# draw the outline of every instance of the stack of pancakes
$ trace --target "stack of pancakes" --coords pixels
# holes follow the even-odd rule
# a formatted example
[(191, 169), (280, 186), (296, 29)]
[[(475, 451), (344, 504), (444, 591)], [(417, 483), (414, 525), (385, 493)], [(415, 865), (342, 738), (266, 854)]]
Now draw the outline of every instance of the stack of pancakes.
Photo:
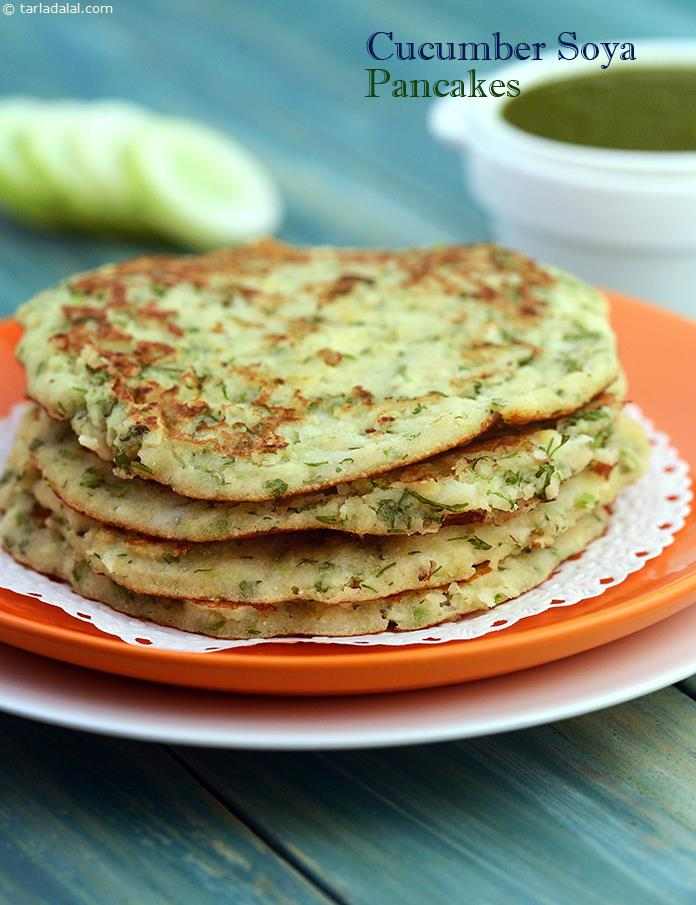
[(621, 413), (625, 389), (604, 299), (589, 286), (510, 251), (488, 245), (395, 251), (304, 249), (267, 241), (199, 257), (143, 258), (83, 274), (32, 300), (19, 311), (25, 331), (19, 350), (33, 403), (24, 420), (0, 489), (0, 541), (15, 559), (125, 613), (219, 638), (360, 634), (427, 627), (499, 604), (536, 585), (605, 530), (612, 501), (643, 470), (649, 450), (641, 428)]

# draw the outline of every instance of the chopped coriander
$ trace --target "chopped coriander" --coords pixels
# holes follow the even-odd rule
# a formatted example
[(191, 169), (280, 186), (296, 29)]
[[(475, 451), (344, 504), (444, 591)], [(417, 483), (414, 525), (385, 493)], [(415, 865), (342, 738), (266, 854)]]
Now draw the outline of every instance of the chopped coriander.
[(265, 482), (264, 487), (274, 497), (282, 496), (288, 489), (287, 483), (281, 479), (273, 479)]
[(375, 572), (375, 577), (380, 577), (389, 570), (396, 566), (396, 561), (390, 563), (382, 568), (376, 573)]
[(83, 473), (79, 482), (80, 486), (91, 489), (95, 489), (99, 487), (103, 484), (103, 478), (94, 467), (88, 467)]
[(475, 535), (468, 538), (469, 543), (477, 550), (486, 551), (492, 549), (492, 545)]
[(239, 583), (239, 590), (243, 599), (247, 599), (255, 595), (256, 585), (261, 584), (260, 580), (255, 581), (243, 580)]

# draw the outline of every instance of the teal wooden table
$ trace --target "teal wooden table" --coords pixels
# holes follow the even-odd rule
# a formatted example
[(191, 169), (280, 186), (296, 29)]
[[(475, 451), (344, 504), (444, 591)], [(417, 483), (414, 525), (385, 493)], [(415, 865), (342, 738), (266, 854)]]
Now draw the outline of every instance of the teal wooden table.
[[(181, 749), (102, 738), (0, 716), (0, 902), (10, 905), (207, 905), (211, 903), (285, 903), (543, 905), (678, 905), (696, 902), (696, 705), (686, 683), (609, 711), (493, 739), (357, 753), (269, 754)], [(696, 8), (687, 0), (635, 0), (628, 14), (623, 3), (573, 0), (563, 5), (468, 2), (421, 3), (416, 0), (332, 0), (233, 2), (226, 0), (114, 0), (111, 16), (17, 14), (0, 18), (0, 92), (53, 97), (127, 97), (163, 111), (199, 117), (239, 135), (273, 169), (288, 206), (281, 236), (293, 241), (379, 245), (475, 240), (486, 236), (486, 225), (461, 187), (457, 160), (427, 138), (425, 101), (365, 101), (365, 37), (376, 29), (393, 30), (406, 39), (479, 40), (500, 29), (513, 40), (550, 40), (560, 31), (575, 28), (585, 40), (613, 40), (652, 35), (695, 36)], [(29, 232), (2, 221), (0, 240), (0, 309), (7, 314), (33, 292), (74, 271), (137, 252), (143, 246)]]

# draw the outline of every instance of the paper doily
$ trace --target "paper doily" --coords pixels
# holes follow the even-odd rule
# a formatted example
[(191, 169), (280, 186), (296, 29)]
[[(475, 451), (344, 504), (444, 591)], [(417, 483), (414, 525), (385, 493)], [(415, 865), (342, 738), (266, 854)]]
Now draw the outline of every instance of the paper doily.
[[(553, 608), (568, 606), (599, 595), (612, 586), (617, 585), (672, 543), (676, 532), (683, 526), (692, 498), (688, 466), (680, 457), (665, 434), (656, 430), (635, 404), (630, 404), (626, 411), (644, 426), (650, 438), (652, 454), (648, 470), (641, 480), (624, 490), (614, 505), (609, 527), (603, 536), (591, 543), (579, 559), (568, 560), (543, 584), (493, 609), (470, 615), (459, 621), (421, 630), (363, 636), (262, 639), (231, 641), (211, 638), (157, 625), (118, 613), (105, 605), (79, 596), (63, 583), (56, 582), (18, 564), (5, 551), (0, 551), (0, 587), (34, 597), (131, 644), (145, 644), (156, 648), (195, 652), (204, 652), (272, 643), (330, 643), (354, 646), (432, 644), (477, 638)], [(25, 406), (20, 404), (5, 418), (0, 420), (0, 468), (4, 465)]]

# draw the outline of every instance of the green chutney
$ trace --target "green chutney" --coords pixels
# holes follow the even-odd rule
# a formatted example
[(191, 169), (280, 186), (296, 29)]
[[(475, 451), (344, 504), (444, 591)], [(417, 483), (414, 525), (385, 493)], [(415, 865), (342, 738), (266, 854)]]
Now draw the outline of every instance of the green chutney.
[(520, 95), (504, 105), (503, 116), (508, 122), (527, 133), (562, 142), (601, 148), (646, 151), (696, 151), (696, 66), (627, 66), (616, 70), (543, 82), (525, 90), (523, 85)]

